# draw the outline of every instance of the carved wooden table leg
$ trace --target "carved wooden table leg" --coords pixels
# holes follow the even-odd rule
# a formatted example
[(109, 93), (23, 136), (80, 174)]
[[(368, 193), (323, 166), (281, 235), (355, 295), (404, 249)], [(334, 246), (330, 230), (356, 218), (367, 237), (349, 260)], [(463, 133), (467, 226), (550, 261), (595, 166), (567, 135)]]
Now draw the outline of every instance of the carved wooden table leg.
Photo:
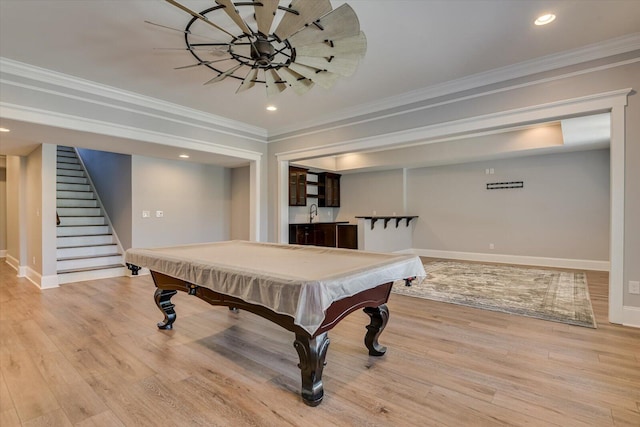
[(294, 346), (298, 353), (300, 362), (298, 366), (301, 370), (302, 386), (301, 394), (305, 403), (310, 406), (317, 406), (322, 401), (323, 395), (323, 391), (322, 374), (325, 363), (326, 354), (330, 341), (326, 332), (312, 338), (303, 335), (297, 334)]
[(369, 355), (376, 356), (380, 356), (384, 355), (387, 349), (386, 347), (379, 345), (378, 338), (384, 329), (388, 321), (389, 313), (386, 303), (376, 307), (366, 307), (362, 310), (372, 319), (370, 323), (367, 327), (367, 332), (364, 339), (365, 345), (369, 350)]
[(172, 329), (172, 325), (176, 318), (176, 314), (174, 310), (175, 305), (170, 302), (171, 298), (178, 292), (175, 290), (168, 290), (156, 289), (154, 297), (156, 304), (160, 310), (164, 313), (165, 317), (164, 321), (157, 324), (158, 328), (163, 329)]

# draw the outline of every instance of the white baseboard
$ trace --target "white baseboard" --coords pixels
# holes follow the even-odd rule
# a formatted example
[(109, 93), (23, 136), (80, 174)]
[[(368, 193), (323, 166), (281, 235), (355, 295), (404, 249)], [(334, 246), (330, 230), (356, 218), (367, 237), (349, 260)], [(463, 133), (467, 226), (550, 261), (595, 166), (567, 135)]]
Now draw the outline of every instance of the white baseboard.
[[(17, 272), (19, 273), (20, 269), (19, 263), (18, 259), (17, 259), (10, 255), (6, 255), (5, 260), (5, 262)], [(22, 277), (24, 276), (20, 276), (18, 273), (18, 277)]]
[(47, 289), (59, 287), (57, 275), (42, 276), (41, 274), (30, 268), (26, 266), (26, 272), (24, 276), (32, 283), (40, 289)]
[(640, 307), (624, 306), (623, 309), (623, 319), (622, 324), (625, 326), (640, 328)]
[(417, 254), (419, 256), (450, 259), (513, 264), (547, 267), (564, 268), (586, 270), (609, 271), (610, 267), (610, 261), (587, 260), (526, 256), (486, 253), (461, 252), (413, 248), (413, 249), (401, 252)]

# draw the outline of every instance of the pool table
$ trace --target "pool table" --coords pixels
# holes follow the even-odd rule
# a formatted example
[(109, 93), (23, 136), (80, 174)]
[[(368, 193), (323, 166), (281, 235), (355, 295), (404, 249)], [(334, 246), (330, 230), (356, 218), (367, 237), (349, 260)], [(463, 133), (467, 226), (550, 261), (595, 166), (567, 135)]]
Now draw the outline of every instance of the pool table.
[(239, 241), (220, 242), (145, 249), (128, 249), (124, 260), (135, 275), (141, 267), (149, 269), (156, 287), (155, 302), (164, 315), (164, 320), (156, 325), (161, 329), (172, 329), (177, 316), (171, 298), (180, 290), (214, 305), (226, 306), (233, 310), (243, 309), (267, 319), (296, 334), (294, 344), (299, 357), (302, 383), (301, 394), (304, 402), (312, 407), (318, 405), (323, 397), (322, 373), (329, 344), (328, 332), (342, 319), (355, 310), (362, 309), (371, 318), (363, 341), (371, 356), (382, 356), (387, 349), (377, 342), (388, 320), (389, 314), (387, 303), (394, 280), (426, 275), (420, 259), (412, 255), (386, 254), (332, 248)]

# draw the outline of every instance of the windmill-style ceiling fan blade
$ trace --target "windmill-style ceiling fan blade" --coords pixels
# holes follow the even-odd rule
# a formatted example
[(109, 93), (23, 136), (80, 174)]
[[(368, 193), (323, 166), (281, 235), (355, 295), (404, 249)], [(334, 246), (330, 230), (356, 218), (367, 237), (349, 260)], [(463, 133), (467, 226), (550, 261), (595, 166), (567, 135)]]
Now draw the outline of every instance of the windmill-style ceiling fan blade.
[(279, 75), (290, 85), (296, 94), (301, 95), (307, 92), (314, 86), (314, 82), (295, 72), (290, 70), (289, 68), (283, 67), (278, 70)]
[(289, 67), (291, 70), (311, 80), (326, 89), (331, 88), (340, 77), (338, 74), (320, 70), (300, 64), (292, 63)]
[(193, 37), (196, 37), (214, 41), (218, 41), (219, 40), (212, 37), (193, 33), (190, 31), (175, 28), (156, 23), (149, 21), (145, 20), (144, 22), (151, 25), (171, 30), (185, 34), (187, 34)]
[(255, 86), (255, 80), (257, 76), (258, 70), (258, 68), (252, 68), (236, 91), (236, 94), (239, 93), (243, 92)]
[(348, 4), (344, 4), (326, 15), (319, 20), (318, 25), (310, 25), (291, 36), (289, 40), (293, 47), (309, 45), (309, 44), (321, 42), (325, 40), (336, 40), (347, 37), (357, 36), (360, 32), (360, 27), (358, 18), (354, 10)]
[(296, 47), (296, 54), (301, 56), (322, 57), (327, 57), (349, 55), (356, 55), (361, 57), (365, 54), (367, 47), (367, 41), (364, 33), (362, 31), (357, 35), (352, 37), (348, 37), (337, 40), (330, 40), (327, 42), (315, 43), (304, 46)]
[(356, 56), (352, 58), (333, 57), (330, 61), (328, 58), (320, 57), (312, 57), (296, 56), (295, 63), (301, 64), (310, 67), (338, 74), (347, 77), (351, 76), (355, 71), (359, 62), (359, 57)]
[(192, 16), (201, 20), (234, 38), (236, 37), (226, 30), (212, 22), (208, 18), (201, 14), (192, 10), (173, 0), (165, 0), (165, 1), (182, 10), (186, 12)]
[(220, 43), (218, 47), (212, 45), (208, 46), (195, 46), (176, 48), (170, 47), (172, 48), (157, 47), (159, 48), (153, 48), (153, 50), (169, 50), (190, 51), (204, 52), (208, 51), (215, 55), (219, 52), (226, 53), (226, 50), (219, 50), (223, 46), (229, 46), (225, 43)]
[(243, 66), (245, 64), (238, 64), (232, 68), (220, 74), (216, 77), (204, 83), (204, 85), (206, 85), (218, 82), (223, 80), (230, 75)]
[(261, 0), (260, 2), (262, 5), (257, 4), (254, 6), (256, 18), (257, 23), (259, 32), (266, 36), (266, 35), (270, 34), (270, 30), (279, 4), (279, 0)]
[(198, 66), (210, 64), (220, 62), (227, 61), (232, 59), (232, 57), (228, 57), (223, 59), (210, 61), (206, 61), (198, 62), (199, 63), (174, 68), (175, 70), (191, 68), (198, 67)]
[(244, 34), (251, 35), (252, 32), (240, 15), (238, 11), (235, 6), (231, 0), (216, 0), (217, 4), (224, 6), (224, 10), (227, 14), (236, 24), (242, 30)]
[(276, 83), (282, 80), (276, 71), (272, 69), (268, 69), (270, 70), (265, 70), (265, 76), (267, 96), (270, 97), (282, 92), (287, 88), (286, 84), (282, 83)]
[(299, 12), (298, 15), (287, 12), (283, 17), (274, 33), (280, 40), (286, 39), (296, 32), (303, 28), (305, 25), (310, 24), (326, 14), (332, 11), (330, 0), (292, 0), (290, 8)]

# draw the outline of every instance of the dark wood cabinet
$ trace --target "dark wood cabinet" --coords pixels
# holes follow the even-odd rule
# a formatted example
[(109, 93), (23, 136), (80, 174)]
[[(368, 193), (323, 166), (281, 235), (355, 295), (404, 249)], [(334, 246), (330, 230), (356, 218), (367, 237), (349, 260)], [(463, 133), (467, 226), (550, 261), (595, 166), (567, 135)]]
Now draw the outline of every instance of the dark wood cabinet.
[(289, 169), (289, 206), (306, 206), (307, 202), (307, 194), (306, 189), (307, 183), (307, 169), (291, 166)]
[(289, 243), (292, 244), (308, 245), (315, 244), (315, 237), (312, 230), (313, 226), (310, 224), (289, 224)]
[(318, 207), (340, 207), (340, 179), (341, 175), (333, 173), (325, 172), (318, 174)]
[[(350, 226), (346, 224), (328, 223), (315, 223), (311, 224), (289, 224), (289, 244), (311, 245), (329, 247), (340, 247), (353, 249), (357, 249), (357, 226)], [(348, 237), (340, 237), (340, 233), (352, 234)]]
[(337, 248), (354, 249), (358, 249), (357, 225), (347, 224), (337, 224)]

